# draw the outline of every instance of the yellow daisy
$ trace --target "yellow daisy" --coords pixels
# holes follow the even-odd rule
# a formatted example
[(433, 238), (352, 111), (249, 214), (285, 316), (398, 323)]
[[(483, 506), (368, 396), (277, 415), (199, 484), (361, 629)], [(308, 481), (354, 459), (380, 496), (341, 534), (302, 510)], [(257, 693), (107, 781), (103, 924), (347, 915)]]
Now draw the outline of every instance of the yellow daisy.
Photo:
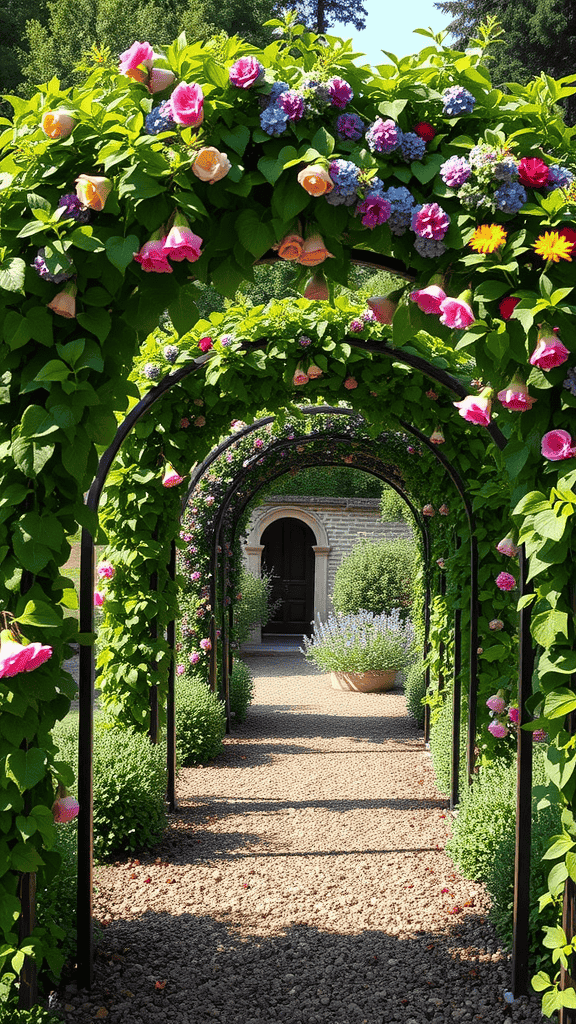
[(551, 231), (539, 236), (533, 246), (536, 253), (548, 261), (559, 262), (561, 258), (568, 261), (572, 260), (573, 243), (556, 231)]
[(508, 233), (498, 224), (484, 225), (479, 226), (474, 232), (468, 244), (475, 250), (484, 254), (491, 253), (500, 247), (505, 241)]

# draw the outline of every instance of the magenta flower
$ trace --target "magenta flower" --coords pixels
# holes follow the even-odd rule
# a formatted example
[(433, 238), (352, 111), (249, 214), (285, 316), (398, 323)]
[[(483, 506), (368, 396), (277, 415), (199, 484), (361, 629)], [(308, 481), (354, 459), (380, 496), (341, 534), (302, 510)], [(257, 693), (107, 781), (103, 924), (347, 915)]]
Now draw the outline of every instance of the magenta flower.
[(354, 318), (350, 323), (348, 328), (349, 332), (354, 333), (359, 333), (363, 331), (365, 327), (364, 321), (359, 318)]
[(356, 207), (356, 213), (362, 215), (362, 224), (371, 229), (386, 222), (390, 216), (392, 211), (392, 207), (389, 201), (383, 197), (373, 193), (369, 193), (362, 202), (358, 203)]
[(294, 90), (287, 90), (280, 95), (275, 103), (288, 115), (288, 120), (294, 122), (298, 121), (302, 118), (304, 111), (304, 101), (302, 96)]
[(100, 579), (110, 580), (114, 577), (115, 571), (114, 566), (108, 561), (104, 561), (99, 563), (96, 570), (97, 574)]
[(196, 650), (189, 655), (189, 660), (190, 664), (194, 665), (198, 663), (200, 660), (200, 655)]
[(142, 246), (138, 253), (134, 253), (134, 260), (140, 263), (144, 271), (158, 273), (172, 273), (173, 269), (168, 262), (164, 246), (166, 240), (165, 236), (160, 238), (161, 232), (156, 232), (157, 237), (152, 238)]
[(354, 92), (348, 83), (340, 77), (334, 77), (327, 82), (328, 86), (331, 105), (339, 109), (344, 109), (353, 98)]
[(457, 298), (447, 297), (440, 303), (440, 312), (441, 310), (440, 322), (451, 329), (465, 329), (476, 319), (473, 311), (470, 305), (462, 296), (471, 297), (470, 292), (467, 291)]
[(436, 203), (429, 203), (423, 205), (413, 213), (411, 223), (412, 230), (420, 237), (428, 239), (440, 240), (443, 239), (447, 232), (450, 224), (450, 218), (446, 212)]
[(560, 429), (556, 429), (546, 433), (542, 438), (541, 443), (541, 452), (544, 457), (552, 461), (558, 461), (570, 458), (576, 455), (576, 448), (572, 447), (572, 439), (570, 435), (567, 431)]
[(200, 640), (200, 646), (203, 651), (207, 652), (211, 651), (212, 647), (211, 640), (208, 638), (204, 638)]
[(491, 388), (486, 388), (477, 396), (469, 395), (460, 402), (454, 402), (453, 404), (459, 411), (459, 415), (468, 422), (474, 423), (479, 425), (488, 426), (490, 422), (491, 410)]
[(237, 60), (229, 69), (229, 79), (232, 85), (238, 88), (247, 89), (251, 88), (255, 83), (264, 73), (264, 67), (254, 56), (245, 56)]
[(506, 737), (508, 734), (508, 730), (505, 724), (497, 720), (494, 720), (489, 723), (488, 727), (488, 731), (496, 738), (500, 739)]
[[(394, 314), (397, 308), (397, 303), (392, 300), (387, 296), (372, 296), (366, 300), (374, 319), (380, 323), (391, 324), (393, 319)], [(362, 313), (363, 318), (366, 318), (366, 314)]]
[(10, 678), (22, 672), (30, 672), (44, 663), (52, 656), (53, 648), (39, 643), (39, 642), (22, 644), (15, 640), (10, 630), (4, 630), (0, 635), (1, 644), (0, 649), (0, 678)]
[(506, 703), (504, 699), (498, 695), (490, 696), (486, 702), (487, 707), (496, 714), (500, 714), (504, 712), (506, 705)]
[(131, 47), (120, 55), (119, 73), (123, 74), (127, 74), (142, 65), (150, 70), (154, 56), (153, 47), (147, 42), (134, 42)]
[(52, 806), (53, 819), (55, 823), (65, 823), (75, 818), (79, 812), (79, 803), (74, 797), (68, 796), (57, 798)]
[(183, 127), (197, 127), (203, 122), (203, 107), (204, 97), (200, 85), (181, 82), (174, 90), (168, 102), (173, 120)]
[(511, 706), (508, 711), (508, 716), (510, 721), (514, 724), (518, 724), (520, 716), (519, 707)]
[(176, 675), (181, 676), (185, 673), (185, 666), (182, 664), (178, 664), (176, 667)]
[(496, 578), (495, 582), (498, 588), (503, 591), (512, 591), (516, 586), (516, 582), (515, 578), (511, 573), (501, 572)]
[(371, 125), (366, 132), (365, 137), (371, 151), (381, 153), (388, 153), (398, 148), (402, 141), (403, 133), (393, 120), (389, 119), (385, 121), (378, 117), (375, 122)]
[(177, 212), (172, 228), (164, 240), (163, 251), (166, 257), (179, 262), (186, 260), (190, 262), (195, 262), (200, 258), (203, 240), (191, 230), (186, 219), (183, 214)]
[(162, 486), (169, 488), (179, 485), (183, 481), (183, 477), (180, 476), (170, 463), (167, 463), (164, 470), (162, 481)]
[(540, 330), (538, 336), (537, 345), (530, 357), (530, 364), (544, 371), (552, 369), (564, 363), (569, 357), (569, 351), (555, 334), (550, 332), (550, 328), (543, 326)]
[(496, 546), (496, 550), (500, 553), (509, 557), (515, 557), (518, 553), (518, 548), (514, 542), (512, 533), (510, 533), (501, 540), (500, 540)]
[(94, 607), (102, 607), (104, 603), (105, 599), (105, 592), (97, 590), (94, 590), (93, 601)]
[(195, 572), (191, 573), (190, 579), (193, 581), (197, 581), (197, 580), (201, 579), (201, 573), (198, 571), (193, 571)]
[(530, 409), (537, 400), (529, 395), (526, 384), (518, 374), (514, 374), (507, 388), (497, 393), (497, 397), (504, 407), (510, 411), (517, 411), (522, 412)]
[(548, 737), (546, 732), (542, 729), (538, 729), (533, 731), (533, 740), (536, 742), (546, 742)]
[(441, 310), (441, 303), (447, 298), (446, 294), (442, 288), (436, 285), (431, 285), (426, 288), (414, 291), (409, 296), (410, 300), (416, 302), (421, 311), (428, 314), (432, 313), (436, 314), (440, 314)]

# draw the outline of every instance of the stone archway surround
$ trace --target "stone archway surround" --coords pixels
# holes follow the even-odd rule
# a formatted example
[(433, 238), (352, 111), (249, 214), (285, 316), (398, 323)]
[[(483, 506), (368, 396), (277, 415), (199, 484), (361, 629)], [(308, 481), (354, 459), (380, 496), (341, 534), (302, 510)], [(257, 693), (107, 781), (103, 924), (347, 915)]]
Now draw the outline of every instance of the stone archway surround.
[[(317, 542), (313, 547), (315, 560), (314, 595), (314, 619), (319, 615), (322, 620), (326, 620), (328, 608), (328, 558), (331, 548), (325, 527), (314, 515), (307, 511), (296, 509), (292, 506), (280, 506), (270, 510), (264, 511), (256, 521), (247, 538), (244, 550), (246, 557), (246, 567), (255, 577), (260, 578), (262, 553), (264, 549), (261, 539), (266, 528), (280, 519), (293, 518), (308, 525), (314, 534)], [(261, 627), (257, 626), (252, 632), (250, 640), (254, 645), (262, 642)]]

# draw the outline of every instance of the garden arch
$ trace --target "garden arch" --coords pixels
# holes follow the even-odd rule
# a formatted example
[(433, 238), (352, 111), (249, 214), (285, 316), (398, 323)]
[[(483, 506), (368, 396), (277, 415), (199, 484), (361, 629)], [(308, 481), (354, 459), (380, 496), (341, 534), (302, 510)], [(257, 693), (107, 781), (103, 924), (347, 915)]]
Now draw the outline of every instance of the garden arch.
[[(54, 780), (69, 784), (49, 734), (54, 722), (67, 713), (72, 685), (59, 668), (76, 627), (62, 615), (72, 588), (60, 573), (76, 523), (96, 532), (96, 519), (81, 498), (96, 468), (97, 446), (107, 446), (137, 387), (129, 377), (137, 344), (154, 328), (167, 305), (179, 339), (183, 364), (196, 355), (208, 329), (219, 335), (202, 388), (179, 393), (209, 403), (211, 441), (246, 397), (246, 380), (259, 381), (251, 397), (270, 409), (282, 407), (297, 363), (314, 355), (332, 400), (345, 381), (360, 379), (354, 402), (368, 421), (378, 421), (382, 401), (396, 417), (418, 407), (420, 426), (454, 425), (451, 393), (443, 393), (433, 415), (407, 368), (424, 359), (439, 385), (446, 366), (464, 379), (480, 372), (504, 397), (505, 407), (523, 413), (504, 422), (505, 449), (491, 449), (503, 493), (486, 477), (483, 442), (470, 436), (468, 453), (459, 453), (462, 423), (455, 424), (452, 454), (464, 477), (474, 468), (476, 513), (491, 507), (493, 524), (514, 515), (531, 564), (521, 563), (521, 581), (535, 580), (531, 634), (541, 650), (537, 671), (542, 688), (529, 705), (551, 738), (550, 789), (564, 808), (564, 834), (550, 846), (550, 900), (566, 905), (565, 928), (547, 933), (548, 948), (559, 950), (562, 978), (538, 976), (546, 1008), (572, 1018), (576, 1000), (568, 975), (572, 950), (574, 817), (572, 723), (564, 720), (574, 709), (574, 629), (569, 572), (576, 478), (570, 467), (574, 451), (566, 425), (574, 403), (574, 369), (556, 371), (575, 351), (570, 268), (574, 242), (573, 144), (556, 105), (571, 88), (544, 77), (505, 96), (493, 88), (481, 57), (490, 35), (468, 54), (454, 53), (433, 37), (421, 55), (378, 70), (354, 66), (347, 45), (299, 31), (287, 20), (273, 45), (257, 55), (241, 41), (187, 45), (183, 36), (159, 58), (147, 44), (137, 44), (123, 57), (120, 76), (104, 63), (70, 96), (52, 81), (30, 100), (13, 97), (14, 123), (2, 136), (3, 251), (0, 266), (5, 412), (2, 422), (3, 481), (1, 534), (3, 607), (37, 643), (50, 637), (53, 657), (33, 675), (40, 699), (21, 671), (7, 674), (4, 789), (8, 804), (2, 885), (4, 963), (17, 974), (30, 948), (39, 959), (56, 952), (49, 935), (17, 936), (14, 923), (32, 890), (33, 871), (49, 863)], [(301, 269), (319, 267), (306, 289), (316, 300), (329, 297), (327, 280), (344, 282), (351, 252), (368, 247), (400, 267), (412, 266), (420, 284), (452, 291), (441, 320), (406, 300), (380, 304), (383, 326), (359, 322), (352, 304), (295, 304), (297, 315), (280, 306), (203, 322), (194, 334), (192, 261), (197, 275), (230, 296), (272, 246)], [(186, 444), (172, 418), (151, 447), (157, 460), (177, 460)], [(168, 508), (155, 492), (150, 462), (134, 485), (151, 521)], [(497, 676), (493, 666), (512, 646), (510, 635), (481, 664), (487, 688)], [(376, 381), (375, 354), (393, 364), (394, 376)], [(528, 594), (524, 594), (522, 644), (528, 674)], [(204, 241), (183, 223), (186, 216), (208, 223)], [(305, 355), (294, 347), (294, 323), (312, 346)], [(488, 538), (480, 571), (485, 583), (492, 569)], [(466, 385), (458, 379), (453, 387), (469, 413)], [(489, 419), (489, 386), (475, 405)], [(530, 388), (540, 396), (535, 410), (524, 380), (530, 359)], [(147, 646), (165, 655), (161, 632)], [(474, 277), (474, 296), (455, 297)], [(183, 383), (187, 373), (176, 370), (169, 385)], [(284, 373), (265, 374), (277, 357)], [(160, 84), (166, 91), (161, 105), (152, 106)], [(150, 529), (148, 550), (163, 546)], [(111, 481), (111, 508), (122, 487)], [(217, 391), (230, 397), (216, 408)], [(520, 750), (530, 737), (520, 729)], [(24, 972), (20, 996), (31, 980)], [(432, 268), (444, 278), (430, 282)], [(77, 177), (77, 195), (67, 192)]]

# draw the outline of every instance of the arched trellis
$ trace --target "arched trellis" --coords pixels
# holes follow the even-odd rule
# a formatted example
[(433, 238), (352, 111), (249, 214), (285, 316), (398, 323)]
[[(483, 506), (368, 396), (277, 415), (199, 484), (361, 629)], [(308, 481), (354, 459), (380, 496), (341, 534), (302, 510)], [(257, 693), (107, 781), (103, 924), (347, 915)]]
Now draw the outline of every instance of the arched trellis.
[[(119, 428), (114, 441), (101, 460), (98, 472), (88, 496), (88, 506), (96, 511), (107, 474), (122, 443), (134, 425), (164, 394), (190, 374), (201, 369), (210, 356), (206, 355), (196, 359), (166, 377), (142, 399)], [(396, 351), (387, 343), (362, 342), (352, 336), (345, 339), (353, 347), (366, 350), (378, 355), (392, 358), (419, 371), (433, 381), (446, 387), (455, 397), (462, 398), (467, 394), (465, 387), (447, 372), (412, 352)], [(91, 820), (87, 822), (86, 808), (91, 808), (92, 800), (90, 768), (86, 761), (80, 760), (79, 794), (81, 805), (85, 810), (80, 826), (79, 842), (83, 843), (84, 854), (79, 860), (79, 891), (92, 893), (92, 860), (86, 856), (86, 849), (91, 850), (92, 834)], [(81, 670), (83, 682), (79, 703), (83, 712), (79, 741), (83, 746), (82, 750), (91, 752), (94, 669), (90, 648), (81, 651)], [(91, 590), (94, 564), (93, 539), (88, 531), (83, 530), (81, 579), (91, 581), (80, 599), (81, 631), (91, 631), (93, 615)], [(83, 907), (79, 915), (79, 980), (88, 986), (91, 980), (92, 924)], [(518, 994), (527, 989), (527, 956), (519, 955), (515, 957), (514, 992)], [(496, 425), (489, 425), (488, 432), (499, 448), (504, 446), (504, 440)], [(522, 779), (524, 790), (528, 787), (528, 805), (530, 798), (530, 781), (525, 758)], [(525, 901), (525, 915), (527, 920), (528, 904), (526, 887), (525, 897), (517, 890), (519, 916)], [(521, 829), (518, 836), (517, 859), (518, 865), (518, 846), (526, 850), (526, 833)], [(267, 341), (263, 339), (248, 348), (264, 349)], [(527, 927), (524, 932), (524, 944), (527, 951)], [(515, 938), (522, 938), (515, 926)], [(525, 609), (525, 623), (530, 612)], [(526, 792), (524, 792), (524, 808), (526, 805)], [(521, 691), (526, 695), (527, 686)], [(173, 665), (171, 671), (173, 687)]]

